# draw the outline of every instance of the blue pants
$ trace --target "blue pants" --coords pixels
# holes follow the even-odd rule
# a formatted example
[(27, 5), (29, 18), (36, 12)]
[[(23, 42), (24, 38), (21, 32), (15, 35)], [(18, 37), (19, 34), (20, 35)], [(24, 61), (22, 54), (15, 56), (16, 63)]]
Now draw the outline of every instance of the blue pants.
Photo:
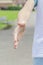
[(34, 57), (33, 60), (33, 65), (43, 65), (43, 57)]

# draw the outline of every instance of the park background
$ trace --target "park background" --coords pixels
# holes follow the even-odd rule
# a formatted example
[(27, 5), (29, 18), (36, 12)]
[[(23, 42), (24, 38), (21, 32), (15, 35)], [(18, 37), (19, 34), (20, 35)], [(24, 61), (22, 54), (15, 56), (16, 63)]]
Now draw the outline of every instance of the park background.
[(22, 8), (26, 2), (28, 0), (0, 0), (0, 65), (32, 65), (32, 46), (34, 31), (35, 22), (36, 16), (36, 11), (34, 8), (33, 10), (29, 20), (28, 21), (26, 25), (26, 28), (24, 36), (20, 42), (18, 49), (15, 50), (13, 44), (14, 40), (13, 39), (13, 33), (16, 26), (18, 14), (19, 12)]
[[(7, 26), (5, 23), (7, 23), (8, 24), (11, 20), (12, 22), (15, 21), (17, 19), (17, 15), (18, 15), (19, 10), (23, 7), (26, 1), (26, 0), (22, 1), (22, 0), (0, 0), (0, 29), (2, 29), (5, 28)], [(3, 21), (6, 21), (6, 22)], [(3, 24), (4, 23), (4, 24)], [(10, 26), (11, 27), (11, 26)]]

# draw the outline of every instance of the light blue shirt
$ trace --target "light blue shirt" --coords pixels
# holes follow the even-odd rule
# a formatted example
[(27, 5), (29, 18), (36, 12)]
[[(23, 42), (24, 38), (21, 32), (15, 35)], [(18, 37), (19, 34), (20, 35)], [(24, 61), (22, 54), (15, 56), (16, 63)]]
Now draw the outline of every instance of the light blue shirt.
[(38, 3), (36, 11), (37, 9), (36, 14), (37, 12), (36, 19), (35, 29), (33, 42), (32, 51), (32, 57), (43, 57), (43, 0), (38, 0)]

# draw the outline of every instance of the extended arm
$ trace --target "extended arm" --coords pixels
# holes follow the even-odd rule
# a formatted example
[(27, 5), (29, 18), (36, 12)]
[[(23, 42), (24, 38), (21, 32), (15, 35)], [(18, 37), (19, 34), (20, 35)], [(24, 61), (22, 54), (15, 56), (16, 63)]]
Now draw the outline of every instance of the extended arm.
[(20, 11), (18, 14), (18, 18), (17, 27), (15, 28), (14, 35), (14, 47), (16, 48), (19, 42), (19, 41), (22, 37), (25, 29), (26, 23), (29, 18), (34, 6), (34, 0), (27, 0), (27, 1), (24, 6)]

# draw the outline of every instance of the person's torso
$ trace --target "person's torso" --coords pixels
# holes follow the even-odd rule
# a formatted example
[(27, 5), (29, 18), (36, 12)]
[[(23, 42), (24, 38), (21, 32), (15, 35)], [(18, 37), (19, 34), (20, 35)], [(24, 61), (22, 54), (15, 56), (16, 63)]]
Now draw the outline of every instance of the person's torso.
[(36, 14), (37, 12), (36, 19), (35, 30), (33, 43), (32, 53), (32, 57), (43, 57), (43, 0), (38, 0), (37, 10)]

